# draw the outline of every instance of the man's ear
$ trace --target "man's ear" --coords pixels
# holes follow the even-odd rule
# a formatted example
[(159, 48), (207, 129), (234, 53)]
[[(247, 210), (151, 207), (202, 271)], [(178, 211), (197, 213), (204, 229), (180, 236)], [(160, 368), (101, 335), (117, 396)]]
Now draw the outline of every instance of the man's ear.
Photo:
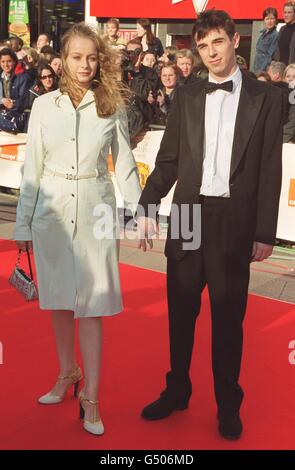
[(232, 39), (234, 46), (234, 47), (236, 50), (239, 46), (240, 42), (240, 36), (238, 32), (236, 32), (233, 37), (233, 41)]

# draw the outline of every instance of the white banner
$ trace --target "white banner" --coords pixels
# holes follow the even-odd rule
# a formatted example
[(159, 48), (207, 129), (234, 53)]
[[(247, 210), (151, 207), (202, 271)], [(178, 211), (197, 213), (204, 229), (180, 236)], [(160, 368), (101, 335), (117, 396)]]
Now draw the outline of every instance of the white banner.
[[(280, 201), (277, 237), (286, 240), (295, 241), (295, 144), (283, 144), (283, 172), (282, 187)], [(15, 136), (0, 131), (0, 186), (17, 189), (20, 187), (23, 163), (25, 158), (25, 150), (26, 134), (19, 134)], [(154, 169), (155, 161), (163, 135), (164, 131), (160, 130), (158, 131), (150, 131), (139, 136), (137, 145), (133, 152), (138, 167), (141, 186), (143, 188), (148, 177)], [(169, 193), (162, 201), (159, 213), (162, 215), (169, 215), (174, 190), (174, 186)], [(111, 163), (110, 170), (115, 188), (118, 207), (122, 208), (124, 203), (118, 188)]]
[(25, 159), (25, 154), (26, 142), (27, 134), (21, 134), (14, 135), (4, 132), (0, 132), (0, 186), (8, 187), (15, 189), (19, 189), (21, 183), (23, 163)]
[(295, 242), (295, 144), (290, 144), (288, 143), (283, 145), (283, 170), (282, 187), (280, 200), (277, 236), (278, 238)]
[[(138, 168), (141, 187), (144, 188), (147, 179), (153, 170), (155, 165), (155, 161), (160, 145), (164, 132), (162, 129), (157, 131), (149, 131), (139, 136), (137, 145), (133, 152)], [(162, 199), (159, 214), (162, 215), (169, 215), (174, 191), (174, 186), (166, 197)], [(113, 182), (115, 187), (117, 204), (120, 209), (124, 207), (123, 199), (120, 193), (113, 174), (112, 173)]]

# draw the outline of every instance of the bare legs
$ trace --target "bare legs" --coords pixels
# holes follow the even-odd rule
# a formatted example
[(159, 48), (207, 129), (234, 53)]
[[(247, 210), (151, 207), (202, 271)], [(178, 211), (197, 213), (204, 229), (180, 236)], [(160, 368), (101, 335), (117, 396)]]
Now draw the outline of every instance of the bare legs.
[[(54, 332), (60, 368), (59, 376), (67, 376), (73, 373), (77, 367), (77, 363), (75, 357), (75, 351), (74, 347), (75, 339), (75, 327), (74, 312), (67, 310), (54, 310), (52, 313), (52, 321)], [(62, 397), (65, 391), (71, 382), (71, 379), (65, 379), (57, 382), (52, 392), (52, 393)]]
[[(79, 332), (80, 348), (83, 360), (85, 377), (84, 379), (83, 396), (89, 400), (96, 401), (98, 396), (99, 379), (100, 375), (101, 357), (102, 331), (102, 322), (101, 318), (93, 317), (81, 318), (79, 321)], [(94, 418), (94, 411), (93, 406), (84, 400), (83, 405), (85, 412), (85, 420), (92, 422)]]
[[(84, 382), (83, 393), (84, 397), (92, 401), (96, 401), (98, 396), (99, 379), (100, 375), (102, 332), (102, 322), (101, 318), (93, 317), (81, 318), (79, 321), (79, 332), (80, 348), (82, 356), (84, 369)], [(77, 362), (75, 358), (75, 321), (73, 312), (68, 310), (56, 310), (52, 312), (52, 321), (54, 330), (58, 356), (60, 367), (60, 375), (65, 376), (70, 375), (77, 367)], [(52, 393), (62, 396), (70, 383), (70, 378), (57, 382)], [(93, 408), (85, 402), (85, 418), (90, 420), (93, 413)]]

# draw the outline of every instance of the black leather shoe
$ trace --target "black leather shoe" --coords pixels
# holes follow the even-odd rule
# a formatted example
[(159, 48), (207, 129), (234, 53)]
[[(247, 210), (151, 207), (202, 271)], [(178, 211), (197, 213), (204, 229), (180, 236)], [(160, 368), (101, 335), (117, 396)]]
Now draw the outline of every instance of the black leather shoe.
[(226, 439), (231, 440), (236, 440), (240, 438), (243, 428), (242, 422), (240, 418), (239, 413), (231, 413), (233, 414), (228, 414), (222, 415), (218, 414), (219, 424), (218, 429), (221, 436)]
[(163, 419), (169, 416), (173, 411), (178, 410), (184, 410), (188, 408), (189, 398), (181, 399), (177, 399), (173, 398), (164, 392), (161, 395), (159, 399), (153, 402), (144, 408), (141, 414), (142, 418), (149, 420), (158, 420)]

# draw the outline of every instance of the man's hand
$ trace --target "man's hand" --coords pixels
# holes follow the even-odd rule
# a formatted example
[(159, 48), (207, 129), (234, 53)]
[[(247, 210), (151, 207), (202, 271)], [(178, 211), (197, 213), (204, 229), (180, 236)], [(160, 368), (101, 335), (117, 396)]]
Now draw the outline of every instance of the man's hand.
[(33, 249), (32, 241), (17, 241), (19, 240), (15, 241), (18, 249), (21, 249), (23, 251), (27, 251), (27, 248), (30, 251), (34, 250)]
[(143, 217), (138, 217), (137, 221), (138, 237), (139, 239), (138, 248), (143, 248), (141, 249), (145, 252), (147, 248), (146, 242), (148, 244), (151, 250), (153, 248), (153, 244), (152, 237), (153, 237), (157, 234), (159, 234), (159, 230), (158, 226), (156, 222), (157, 221), (152, 218), (145, 217), (141, 216)]
[(262, 261), (266, 259), (271, 255), (273, 250), (273, 246), (271, 245), (266, 244), (258, 242), (254, 242), (253, 245), (252, 253), (252, 257), (251, 261), (253, 262), (258, 261), (256, 262)]

